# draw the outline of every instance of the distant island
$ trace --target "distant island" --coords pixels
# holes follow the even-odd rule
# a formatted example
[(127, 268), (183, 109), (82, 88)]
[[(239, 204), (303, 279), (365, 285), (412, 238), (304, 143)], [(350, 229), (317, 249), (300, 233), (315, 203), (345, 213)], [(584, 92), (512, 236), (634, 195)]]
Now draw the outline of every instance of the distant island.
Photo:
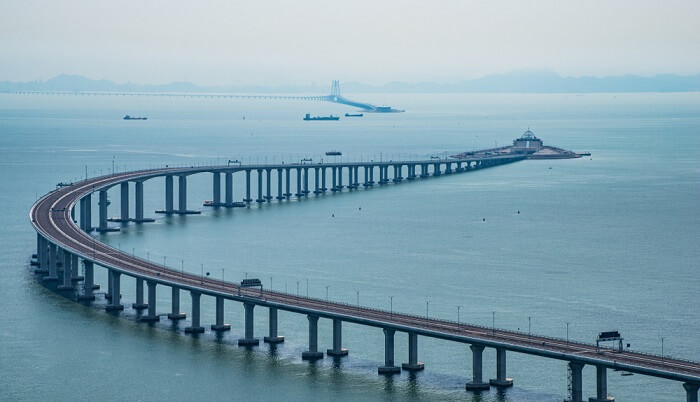
[[(551, 70), (533, 69), (524, 69), (501, 74), (488, 75), (481, 78), (449, 83), (417, 82), (419, 83), (393, 82), (377, 86), (354, 82), (343, 82), (343, 88), (346, 93), (572, 93), (687, 92), (700, 91), (700, 74), (685, 76), (670, 74), (661, 74), (648, 77), (633, 75), (598, 77), (563, 77)], [(24, 82), (0, 81), (0, 91), (30, 91), (111, 92), (230, 93), (303, 93), (323, 94), (328, 93), (328, 87), (324, 85), (290, 86), (201, 86), (187, 82), (175, 82), (167, 84), (152, 84), (116, 83), (105, 79), (95, 80), (78, 75), (70, 75), (62, 74), (48, 80), (39, 80)]]

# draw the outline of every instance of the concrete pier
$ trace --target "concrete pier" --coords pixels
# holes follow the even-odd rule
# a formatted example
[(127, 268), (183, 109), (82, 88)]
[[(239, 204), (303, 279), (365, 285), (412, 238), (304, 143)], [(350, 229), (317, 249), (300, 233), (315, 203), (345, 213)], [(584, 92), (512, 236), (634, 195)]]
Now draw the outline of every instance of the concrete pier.
[(315, 167), (314, 170), (314, 189), (313, 193), (318, 195), (319, 194), (323, 192), (320, 190), (319, 181), (319, 167)]
[(71, 263), (71, 281), (74, 282), (83, 281), (85, 277), (80, 275), (79, 266), (79, 258), (76, 254), (72, 254)]
[(330, 356), (337, 357), (348, 356), (348, 348), (342, 348), (342, 319), (333, 319), (333, 349), (327, 349), (327, 355)]
[(251, 169), (247, 169), (245, 170), (246, 178), (246, 195), (244, 199), (242, 200), (247, 204), (248, 204), (252, 201), (251, 194), (250, 185), (251, 179), (250, 174), (251, 176)]
[(55, 244), (49, 242), (49, 253), (48, 260), (49, 260), (48, 264), (49, 266), (48, 271), (48, 276), (42, 278), (43, 281), (59, 281), (58, 274), (57, 260), (58, 258), (58, 249)]
[(81, 208), (81, 218), (83, 219), (84, 227), (81, 228), (86, 232), (90, 232), (93, 230), (92, 223), (92, 214), (91, 209), (92, 203), (91, 198), (91, 194), (87, 194), (87, 195), (83, 197), (84, 205), (80, 205), (84, 208)]
[(269, 335), (264, 338), (264, 342), (274, 344), (284, 342), (284, 337), (278, 335), (278, 320), (277, 316), (278, 312), (277, 308), (269, 307)]
[(225, 172), (225, 207), (232, 207), (234, 198), (233, 191), (233, 172)]
[(506, 377), (506, 350), (502, 348), (496, 348), (497, 356), (497, 375), (496, 379), (490, 379), (489, 384), (493, 386), (498, 387), (504, 388), (513, 386), (513, 380)]
[(129, 182), (122, 182), (120, 185), (121, 202), (120, 205), (121, 214), (120, 221), (123, 222), (129, 222)]
[(249, 303), (244, 303), (244, 317), (245, 321), (244, 326), (244, 338), (238, 339), (238, 346), (253, 346), (259, 344), (259, 339), (254, 337), (254, 310), (255, 304)]
[(144, 201), (143, 180), (135, 181), (135, 218), (133, 221), (137, 223), (152, 222), (156, 221), (152, 218), (148, 218), (144, 217)]
[(110, 228), (108, 225), (109, 218), (108, 215), (108, 206), (110, 203), (108, 199), (108, 194), (107, 190), (100, 190), (98, 194), (98, 209), (99, 213), (98, 216), (99, 221), (98, 226), (96, 230), (101, 233), (105, 232), (114, 231), (119, 231), (119, 228)]
[(418, 361), (418, 349), (417, 334), (413, 332), (408, 332), (408, 352), (409, 362), (402, 364), (402, 369), (409, 371), (419, 371), (424, 369), (424, 363)]
[(321, 190), (324, 194), (327, 190), (326, 185), (326, 173), (327, 169), (326, 167), (322, 167), (321, 170), (321, 179), (322, 185)]
[(609, 402), (614, 401), (614, 398), (608, 396), (607, 387), (607, 371), (606, 367), (602, 366), (596, 366), (596, 396), (594, 399), (593, 397), (589, 398), (589, 402)]
[(375, 182), (374, 183), (373, 177), (374, 173), (374, 166), (372, 165), (368, 165), (370, 166), (366, 166), (366, 169), (369, 169), (369, 180), (368, 184), (369, 186), (373, 186)]
[(302, 190), (302, 172), (301, 168), (297, 168), (296, 171), (296, 187), (297, 189), (295, 194), (294, 195), (298, 198), (302, 196), (303, 195)]
[(171, 300), (171, 313), (167, 317), (172, 320), (178, 320), (186, 318), (186, 314), (180, 311), (180, 289), (176, 287), (172, 287)]
[(698, 402), (698, 389), (700, 388), (700, 384), (696, 383), (683, 383), (683, 386), (686, 391), (686, 402)]
[(332, 169), (332, 184), (331, 191), (334, 192), (338, 191), (337, 184), (337, 172), (338, 168), (335, 166), (333, 166)]
[(263, 169), (257, 169), (257, 177), (258, 181), (257, 186), (258, 195), (255, 201), (258, 203), (263, 203), (267, 201), (263, 198)]
[(351, 190), (354, 188), (353, 183), (353, 168), (354, 167), (350, 166), (348, 168), (348, 189)]
[(283, 192), (283, 169), (278, 167), (277, 171), (278, 189), (278, 194), (276, 198), (276, 199), (281, 201), (282, 200), (286, 198)]
[(569, 362), (568, 366), (571, 373), (571, 389), (570, 402), (583, 402), (582, 391), (583, 387), (582, 380), (582, 370), (585, 364), (576, 362)]
[(83, 293), (78, 295), (78, 300), (94, 300), (95, 298), (93, 291), (95, 287), (94, 282), (94, 266), (92, 261), (83, 260), (84, 272)]
[(160, 320), (160, 318), (157, 314), (156, 309), (156, 289), (157, 283), (153, 281), (147, 281), (148, 293), (148, 310), (147, 315), (141, 316), (138, 321), (147, 322), (156, 322)]
[(470, 391), (476, 391), (487, 390), (490, 388), (489, 384), (483, 381), (482, 361), (484, 346), (480, 345), (471, 345), (470, 348), (472, 350), (473, 368), (473, 377), (472, 381), (466, 383), (465, 388)]
[(343, 180), (343, 166), (339, 166), (338, 169), (338, 182), (337, 187), (336, 187), (338, 191), (342, 191), (343, 187), (344, 189)]
[(394, 365), (394, 340), (395, 330), (391, 329), (383, 329), (384, 334), (385, 338), (385, 361), (384, 366), (378, 367), (378, 374), (397, 374), (401, 372), (401, 368)]
[(434, 167), (433, 176), (440, 176), (441, 174), (440, 167), (440, 163), (434, 163), (433, 165)]
[(214, 172), (212, 180), (212, 202), (214, 206), (221, 206), (221, 180), (220, 176), (221, 176), (220, 172)]
[(303, 184), (304, 188), (302, 192), (304, 196), (308, 196), (309, 192), (309, 168), (304, 167), (303, 170), (304, 175), (303, 180)]
[(187, 210), (187, 175), (183, 174), (178, 176), (178, 183), (179, 187), (178, 192), (178, 210), (174, 212), (181, 215), (192, 214), (199, 214), (202, 212), (198, 210)]
[(217, 295), (216, 300), (216, 324), (211, 325), (211, 329), (215, 331), (227, 331), (231, 329), (231, 324), (224, 324), (224, 298)]
[(266, 169), (266, 196), (264, 197), (268, 202), (273, 198), (271, 194), (271, 173), (272, 169), (267, 168), (269, 169)]
[(132, 308), (138, 310), (142, 310), (148, 308), (148, 304), (144, 303), (144, 280), (141, 278), (136, 278), (136, 290), (135, 294), (136, 298), (136, 302), (132, 304)]
[(286, 192), (284, 195), (287, 200), (289, 200), (292, 194), (291, 193), (290, 176), (291, 178), (291, 169), (286, 167), (285, 172), (285, 184)]
[(193, 291), (190, 291), (192, 301), (191, 304), (191, 326), (185, 327), (185, 333), (192, 333), (196, 334), (205, 332), (205, 328), (200, 325), (200, 305), (201, 293)]
[(309, 323), (309, 345), (308, 350), (302, 353), (302, 360), (309, 360), (313, 361), (321, 359), (325, 356), (323, 353), (318, 351), (318, 323), (319, 317), (314, 315), (309, 315), (307, 316)]
[(71, 291), (75, 289), (72, 282), (72, 256), (70, 252), (66, 250), (63, 250), (63, 280), (62, 284), (57, 286), (57, 289), (62, 290), (67, 290)]
[(124, 306), (120, 302), (121, 297), (120, 288), (120, 279), (121, 273), (114, 270), (110, 270), (111, 274), (110, 276), (111, 278), (111, 298), (110, 302), (106, 307), (106, 311), (120, 311), (124, 309)]

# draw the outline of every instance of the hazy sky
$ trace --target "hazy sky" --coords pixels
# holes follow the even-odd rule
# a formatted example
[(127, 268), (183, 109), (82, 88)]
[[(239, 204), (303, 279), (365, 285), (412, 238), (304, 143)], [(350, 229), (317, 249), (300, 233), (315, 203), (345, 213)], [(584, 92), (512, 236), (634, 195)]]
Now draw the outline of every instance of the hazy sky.
[(79, 74), (94, 78), (105, 78), (119, 82), (156, 83), (185, 80), (201, 84), (293, 84), (326, 83), (333, 79), (379, 84), (397, 80), (452, 82), (520, 68), (550, 68), (565, 76), (675, 73), (690, 74), (700, 73), (700, 0), (512, 1), (499, 0), (463, 1), (329, 1), (178, 1), (74, 1), (0, 0), (0, 80), (19, 81), (50, 78), (60, 73)]

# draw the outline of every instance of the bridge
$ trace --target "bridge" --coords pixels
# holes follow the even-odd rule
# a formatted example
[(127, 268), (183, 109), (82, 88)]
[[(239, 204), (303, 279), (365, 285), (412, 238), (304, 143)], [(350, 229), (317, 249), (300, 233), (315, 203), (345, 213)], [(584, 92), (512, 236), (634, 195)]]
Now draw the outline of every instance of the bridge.
[(355, 101), (343, 97), (340, 93), (340, 85), (338, 80), (333, 80), (330, 95), (309, 96), (289, 95), (255, 95), (233, 94), (211, 93), (180, 93), (158, 92), (115, 92), (93, 91), (43, 91), (39, 90), (35, 91), (28, 90), (20, 91), (0, 91), (0, 94), (31, 95), (54, 95), (77, 96), (106, 96), (135, 97), (159, 97), (182, 98), (201, 98), (224, 99), (245, 99), (290, 100), (319, 101), (326, 101), (355, 107), (363, 111), (373, 113), (389, 113), (404, 112), (404, 110), (394, 109), (388, 106), (377, 106), (367, 103)]
[[(237, 342), (243, 346), (259, 345), (260, 339), (255, 335), (254, 316), (256, 307), (268, 309), (268, 329), (263, 342), (276, 343), (285, 341), (279, 333), (277, 316), (279, 310), (305, 315), (308, 321), (308, 349), (301, 354), (304, 360), (324, 359), (324, 355), (342, 357), (350, 352), (342, 345), (342, 327), (344, 322), (368, 326), (367, 336), (380, 336), (378, 329), (382, 330), (385, 348), (384, 361), (376, 371), (384, 375), (425, 369), (425, 365), (418, 359), (418, 337), (430, 337), (469, 345), (472, 352), (472, 378), (464, 385), (467, 390), (477, 392), (494, 387), (510, 387), (514, 381), (506, 375), (507, 353), (519, 353), (569, 362), (571, 401), (583, 401), (582, 370), (585, 365), (596, 366), (596, 395), (589, 401), (610, 401), (607, 388), (607, 369), (619, 370), (682, 382), (687, 401), (697, 402), (700, 383), (700, 363), (628, 350), (600, 348), (596, 345), (508, 330), (403, 313), (306, 297), (262, 289), (176, 270), (113, 248), (96, 240), (87, 232), (117, 230), (108, 226), (107, 211), (107, 191), (115, 186), (121, 190), (121, 222), (147, 222), (143, 206), (143, 181), (164, 178), (165, 192), (165, 209), (156, 212), (168, 214), (187, 214), (200, 212), (187, 208), (187, 177), (196, 174), (212, 174), (212, 206), (221, 208), (251, 205), (252, 175), (257, 176), (257, 203), (282, 202), (309, 197), (313, 177), (313, 196), (322, 197), (328, 191), (369, 191), (375, 186), (399, 185), (449, 174), (459, 174), (524, 160), (525, 156), (509, 155), (408, 161), (304, 164), (236, 165), (179, 168), (168, 167), (120, 173), (90, 178), (57, 189), (43, 196), (32, 206), (29, 217), (37, 233), (36, 271), (46, 283), (58, 283), (57, 288), (79, 300), (95, 300), (94, 268), (99, 265), (108, 271), (106, 310), (118, 312), (124, 309), (121, 297), (122, 276), (135, 279), (134, 309), (146, 311), (138, 319), (144, 322), (160, 321), (160, 316), (156, 303), (157, 288), (168, 288), (172, 294), (171, 312), (166, 316), (171, 320), (185, 319), (188, 315), (180, 310), (180, 292), (189, 292), (191, 299), (190, 324), (183, 330), (187, 333), (201, 333), (207, 331), (200, 321), (200, 301), (202, 296), (215, 298), (216, 321), (209, 327), (211, 331), (227, 331), (232, 327), (224, 322), (224, 300), (242, 303), (244, 310), (244, 337)], [(324, 354), (318, 343), (318, 319), (327, 319), (333, 322), (332, 346)], [(396, 331), (408, 333), (408, 362), (398, 365), (394, 359), (394, 339)], [(481, 367), (484, 348), (495, 348), (497, 359), (495, 378), (487, 380)], [(243, 175), (245, 194), (241, 202), (234, 202), (233, 185), (234, 174)], [(99, 224), (95, 229), (92, 225), (92, 197), (98, 194)], [(130, 182), (135, 186), (135, 217), (129, 216)], [(178, 204), (176, 209), (173, 201), (175, 176), (178, 181)], [(273, 172), (277, 183), (277, 197), (272, 194)], [(221, 175), (225, 175), (224, 198), (221, 189)], [(144, 300), (144, 282), (148, 290), (148, 300)], [(83, 276), (78, 268), (81, 259), (83, 267)], [(74, 221), (79, 210), (79, 227)], [(375, 170), (380, 180), (374, 181)], [(364, 179), (360, 181), (360, 168)]]

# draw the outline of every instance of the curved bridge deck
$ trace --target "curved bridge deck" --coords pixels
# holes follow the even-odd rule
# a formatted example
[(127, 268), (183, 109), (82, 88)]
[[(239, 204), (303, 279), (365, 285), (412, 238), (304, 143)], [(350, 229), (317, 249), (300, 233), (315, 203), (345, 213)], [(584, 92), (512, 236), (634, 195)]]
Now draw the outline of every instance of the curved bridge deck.
[[(240, 289), (237, 283), (231, 283), (169, 269), (161, 265), (138, 258), (97, 241), (74, 223), (70, 213), (80, 199), (98, 190), (111, 187), (120, 183), (168, 175), (183, 175), (206, 172), (223, 172), (232, 170), (294, 168), (300, 165), (258, 165), (230, 167), (166, 168), (128, 172), (93, 178), (51, 192), (36, 202), (30, 213), (30, 219), (39, 236), (57, 247), (107, 269), (152, 283), (166, 286), (235, 301), (254, 306), (261, 306), (304, 314), (310, 317), (321, 317), (380, 328), (391, 334), (391, 343), (387, 340), (387, 348), (391, 345), (391, 360), (393, 364), (393, 331), (407, 332), (412, 336), (421, 335), (473, 345), (475, 370), (477, 353), (480, 379), (481, 347), (492, 347), (503, 352), (503, 368), (505, 372), (505, 350), (567, 361), (580, 378), (580, 368), (585, 364), (595, 365), (600, 371), (609, 368), (685, 382), (691, 399), (693, 387), (697, 396), (697, 386), (700, 382), (700, 363), (630, 351), (597, 350), (596, 345), (571, 342), (565, 340), (467, 324), (315, 299), (266, 290), (260, 291), (248, 288)], [(403, 162), (373, 163), (374, 166), (392, 166)], [(435, 164), (434, 160), (410, 163)], [(313, 169), (318, 165), (302, 165)], [(324, 164), (325, 168), (335, 164)], [(336, 164), (346, 167), (350, 164)]]

